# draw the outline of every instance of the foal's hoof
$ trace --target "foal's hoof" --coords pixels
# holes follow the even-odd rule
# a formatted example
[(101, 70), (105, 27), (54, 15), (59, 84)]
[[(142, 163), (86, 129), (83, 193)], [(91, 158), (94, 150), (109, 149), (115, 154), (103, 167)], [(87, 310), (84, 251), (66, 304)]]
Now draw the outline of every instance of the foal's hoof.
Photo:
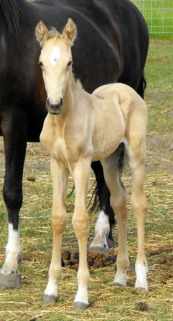
[(0, 273), (0, 287), (7, 288), (16, 288), (20, 287), (21, 283), (21, 275), (19, 274), (8, 274)]
[(147, 293), (148, 291), (148, 289), (146, 288), (139, 287), (135, 288), (135, 291), (138, 293)]
[(52, 303), (57, 301), (58, 299), (59, 298), (55, 296), (45, 295), (43, 297), (43, 302), (46, 303)]
[(113, 282), (113, 285), (119, 287), (125, 288), (126, 286), (127, 285), (119, 282)]
[(106, 256), (110, 255), (109, 254), (109, 250), (107, 248), (97, 247), (89, 247), (88, 251), (89, 253), (100, 254), (104, 254)]
[(74, 310), (84, 310), (88, 308), (89, 304), (88, 304), (81, 302), (74, 302), (73, 307)]

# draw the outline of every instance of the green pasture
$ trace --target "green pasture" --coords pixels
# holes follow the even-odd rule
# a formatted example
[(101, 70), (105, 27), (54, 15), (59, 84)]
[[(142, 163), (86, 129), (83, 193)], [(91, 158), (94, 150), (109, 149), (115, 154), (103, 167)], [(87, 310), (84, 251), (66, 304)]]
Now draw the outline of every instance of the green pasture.
[[(151, 40), (146, 68), (147, 88), (145, 98), (149, 112), (149, 116), (147, 140), (147, 154), (145, 188), (149, 207), (148, 217), (146, 223), (146, 250), (149, 266), (149, 273), (148, 277), (149, 293), (135, 293), (134, 288), (135, 277), (134, 268), (136, 253), (136, 229), (129, 200), (131, 191), (129, 174), (127, 169), (122, 177), (127, 188), (129, 216), (128, 221), (128, 240), (130, 260), (130, 266), (128, 276), (128, 286), (124, 288), (115, 287), (112, 283), (115, 274), (116, 264), (102, 268), (90, 269), (91, 279), (89, 289), (89, 300), (91, 305), (86, 311), (78, 312), (72, 310), (73, 301), (77, 287), (76, 271), (67, 267), (63, 267), (62, 278), (60, 284), (60, 297), (58, 302), (46, 305), (42, 300), (42, 295), (47, 282), (47, 273), (50, 261), (52, 245), (51, 218), (52, 189), (49, 171), (49, 157), (40, 144), (28, 144), (27, 155), (24, 174), (24, 200), (21, 215), (20, 225), (23, 250), (21, 265), (22, 284), (19, 289), (0, 289), (0, 321), (76, 321), (82, 320), (91, 321), (171, 321), (173, 317), (173, 251), (172, 247), (173, 239), (172, 229), (173, 187), (173, 136), (172, 132), (173, 124), (173, 112), (172, 108), (173, 96), (173, 63), (172, 56), (173, 40)], [(63, 250), (77, 251), (77, 244), (71, 224), (74, 195), (67, 200), (68, 220), (63, 240)], [(1, 194), (0, 196), (0, 264), (3, 264), (7, 239), (7, 214)], [(0, 143), (0, 185), (2, 189), (4, 174), (4, 159), (2, 137)], [(89, 244), (93, 237), (97, 213), (90, 213), (90, 220), (91, 226), (89, 238)], [(115, 244), (117, 242), (117, 229), (115, 226), (114, 233)], [(117, 246), (110, 252), (116, 255)], [(94, 179), (91, 175), (90, 185), (91, 187)], [(73, 181), (69, 180), (69, 191)]]
[(132, 0), (133, 3), (137, 6), (144, 16), (146, 20), (150, 34), (152, 35), (152, 38), (156, 38), (173, 39), (173, 1), (171, 0)]

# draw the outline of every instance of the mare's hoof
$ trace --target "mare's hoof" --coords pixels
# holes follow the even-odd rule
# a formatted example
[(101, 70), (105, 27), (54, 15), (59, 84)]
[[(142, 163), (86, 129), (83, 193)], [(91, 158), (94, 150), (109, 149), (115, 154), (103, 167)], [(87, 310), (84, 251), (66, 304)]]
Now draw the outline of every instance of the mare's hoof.
[(7, 288), (16, 288), (20, 287), (21, 283), (21, 275), (19, 274), (10, 274), (0, 273), (0, 287)]
[(113, 248), (115, 245), (114, 241), (110, 239), (107, 239), (107, 242), (109, 249)]
[(104, 254), (106, 256), (110, 255), (109, 254), (109, 250), (107, 248), (97, 247), (89, 247), (88, 251), (89, 253), (100, 254)]
[(88, 304), (81, 302), (74, 302), (73, 307), (74, 310), (84, 310), (88, 308), (89, 304)]
[(43, 297), (43, 302), (48, 303), (52, 303), (57, 301), (58, 297), (55, 296), (45, 295)]

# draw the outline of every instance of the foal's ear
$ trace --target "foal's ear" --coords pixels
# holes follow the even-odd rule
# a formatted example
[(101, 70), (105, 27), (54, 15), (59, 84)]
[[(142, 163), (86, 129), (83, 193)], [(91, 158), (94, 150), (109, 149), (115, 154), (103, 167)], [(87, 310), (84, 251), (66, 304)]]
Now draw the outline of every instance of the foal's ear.
[(43, 21), (40, 21), (37, 25), (35, 29), (37, 39), (39, 42), (41, 47), (43, 47), (45, 41), (46, 41), (48, 33), (48, 29), (44, 23)]
[(70, 42), (71, 46), (72, 45), (76, 37), (77, 33), (77, 29), (76, 25), (72, 19), (70, 18), (69, 18), (67, 23), (64, 29), (63, 34), (62, 34), (65, 39)]

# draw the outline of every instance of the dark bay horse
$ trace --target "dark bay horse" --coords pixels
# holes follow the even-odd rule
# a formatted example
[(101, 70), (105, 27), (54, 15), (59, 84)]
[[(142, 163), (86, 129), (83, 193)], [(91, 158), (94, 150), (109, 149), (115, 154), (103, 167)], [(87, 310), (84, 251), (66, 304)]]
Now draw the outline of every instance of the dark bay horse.
[[(80, 79), (86, 91), (91, 92), (97, 87), (107, 83), (122, 82), (131, 86), (143, 97), (145, 87), (144, 70), (148, 47), (148, 33), (145, 21), (136, 7), (128, 0), (38, 0), (33, 3), (22, 0), (0, 0), (0, 125), (0, 134), (4, 139), (5, 161), (5, 179), (3, 189), (3, 195), (8, 213), (8, 241), (6, 249), (6, 258), (0, 274), (0, 286), (7, 287), (15, 287), (20, 285), (20, 276), (18, 270), (18, 261), (21, 251), (19, 228), (19, 214), (22, 203), (22, 177), (27, 141), (38, 142), (44, 119), (47, 113), (45, 106), (46, 96), (41, 74), (41, 70), (38, 65), (39, 47), (34, 31), (38, 21), (43, 20), (48, 27), (55, 26), (60, 32), (69, 16), (74, 20), (78, 28), (78, 36), (73, 50), (74, 68), (75, 75)], [(91, 246), (106, 248), (111, 244), (107, 241), (112, 241), (112, 227), (114, 223), (114, 213), (110, 205), (110, 194), (104, 180), (102, 167), (99, 162), (95, 162), (91, 164), (96, 176), (98, 197), (100, 205), (100, 213), (95, 229), (96, 234)]]

